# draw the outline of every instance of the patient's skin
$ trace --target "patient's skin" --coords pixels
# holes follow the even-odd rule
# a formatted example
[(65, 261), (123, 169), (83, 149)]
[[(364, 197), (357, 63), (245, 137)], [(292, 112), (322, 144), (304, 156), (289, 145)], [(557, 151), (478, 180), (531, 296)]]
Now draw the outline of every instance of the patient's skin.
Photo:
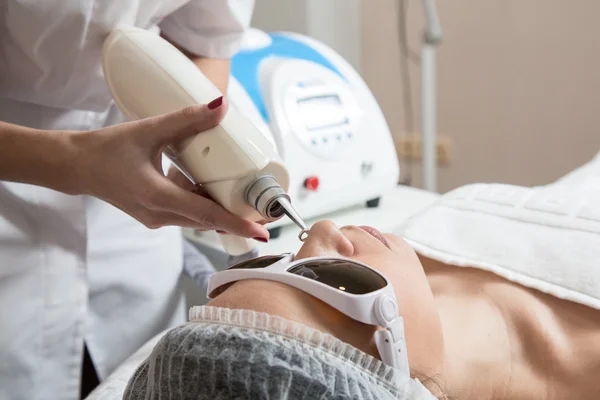
[[(296, 259), (317, 256), (344, 256), (363, 262), (379, 270), (391, 280), (399, 301), (400, 313), (404, 318), (409, 360), (413, 374), (434, 378), (449, 396), (458, 400), (483, 399), (578, 399), (597, 398), (600, 386), (600, 311), (542, 294), (507, 281), (490, 273), (470, 268), (452, 267), (418, 256), (400, 237), (386, 233), (382, 241), (359, 227), (336, 228), (331, 222), (321, 221), (313, 226)], [(311, 296), (292, 287), (274, 282), (253, 280), (237, 282), (208, 304), (213, 306), (256, 310), (294, 320), (335, 336), (374, 356), (379, 357), (371, 336), (375, 328), (353, 320)]]

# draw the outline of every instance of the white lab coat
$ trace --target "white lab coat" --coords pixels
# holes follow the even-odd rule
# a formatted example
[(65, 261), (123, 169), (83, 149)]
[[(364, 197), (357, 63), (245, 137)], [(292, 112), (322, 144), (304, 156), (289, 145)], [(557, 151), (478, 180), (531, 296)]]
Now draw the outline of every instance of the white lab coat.
[[(182, 238), (180, 229), (173, 227), (150, 230), (110, 205), (88, 196), (70, 196), (43, 188), (23, 184), (0, 182), (0, 399), (78, 399), (82, 359), (82, 348), (85, 341), (101, 378), (105, 377), (123, 360), (156, 333), (185, 320), (184, 300), (179, 285), (182, 266)], [(102, 75), (101, 50), (103, 40), (117, 25), (130, 25), (164, 32), (192, 52), (209, 57), (229, 57), (237, 50), (243, 30), (250, 22), (253, 0), (3, 0), (0, 4), (0, 120), (41, 129), (90, 130), (125, 120), (113, 104)]]

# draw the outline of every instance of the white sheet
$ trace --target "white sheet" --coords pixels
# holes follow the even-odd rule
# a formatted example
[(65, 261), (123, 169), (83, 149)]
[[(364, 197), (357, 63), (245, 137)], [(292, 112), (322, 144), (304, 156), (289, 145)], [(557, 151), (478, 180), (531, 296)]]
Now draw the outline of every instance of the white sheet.
[(403, 223), (395, 232), (405, 238), (415, 250), (431, 258), (460, 267), (474, 267), (489, 271), (519, 284), (562, 298), (600, 309), (600, 153), (592, 161), (550, 185), (532, 188), (497, 184), (474, 184), (457, 189), (441, 197), (433, 206)]

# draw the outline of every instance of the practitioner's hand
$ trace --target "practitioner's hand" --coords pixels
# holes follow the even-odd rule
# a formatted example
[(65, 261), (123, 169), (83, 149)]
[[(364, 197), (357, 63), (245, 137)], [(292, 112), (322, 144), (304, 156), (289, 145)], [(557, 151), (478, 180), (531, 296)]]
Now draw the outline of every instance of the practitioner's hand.
[(151, 228), (174, 225), (202, 230), (219, 230), (245, 237), (268, 239), (269, 233), (261, 224), (245, 220), (231, 214), (196, 188), (178, 171), (172, 168), (167, 177), (163, 174), (161, 162), (163, 148), (168, 145), (216, 126), (224, 117), (228, 104), (221, 97), (206, 105), (190, 107), (165, 115), (122, 124), (84, 133), (74, 133), (73, 142), (77, 150), (76, 165), (80, 192), (95, 196), (117, 207)]

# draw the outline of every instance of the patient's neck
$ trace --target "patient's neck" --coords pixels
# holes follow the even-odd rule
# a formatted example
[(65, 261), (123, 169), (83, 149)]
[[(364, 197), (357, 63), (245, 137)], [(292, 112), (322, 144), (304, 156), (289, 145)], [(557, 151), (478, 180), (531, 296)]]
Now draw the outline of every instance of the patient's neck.
[(476, 399), (481, 400), (507, 398), (497, 395), (502, 392), (507, 381), (507, 372), (511, 363), (511, 344), (504, 319), (496, 305), (485, 296), (470, 296), (466, 295), (454, 296), (455, 292), (439, 288), (434, 283), (433, 292), (435, 297), (442, 328), (444, 344), (444, 365), (441, 373), (437, 378), (437, 383), (449, 397), (464, 400)]

